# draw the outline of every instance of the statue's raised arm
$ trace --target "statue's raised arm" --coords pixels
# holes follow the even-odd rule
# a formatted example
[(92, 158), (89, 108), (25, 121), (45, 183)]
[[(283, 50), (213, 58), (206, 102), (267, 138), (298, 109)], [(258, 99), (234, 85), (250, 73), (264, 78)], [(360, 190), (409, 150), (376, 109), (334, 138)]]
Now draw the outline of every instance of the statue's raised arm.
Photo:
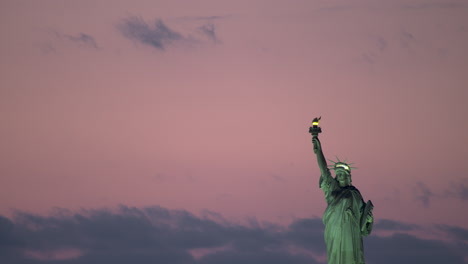
[(325, 194), (326, 201), (329, 202), (331, 193), (333, 191), (336, 189), (336, 185), (335, 181), (332, 176), (331, 177), (330, 171), (327, 166), (327, 163), (323, 153), (321, 143), (317, 136), (313, 136), (312, 141), (314, 147), (314, 151), (316, 155), (318, 164), (320, 171), (319, 187), (324, 190)]
[(314, 153), (316, 154), (319, 167), (322, 174), (323, 175), (325, 174), (328, 168), (327, 167), (327, 163), (324, 156), (322, 149), (321, 143), (317, 136), (313, 136), (312, 138), (312, 142), (314, 147)]

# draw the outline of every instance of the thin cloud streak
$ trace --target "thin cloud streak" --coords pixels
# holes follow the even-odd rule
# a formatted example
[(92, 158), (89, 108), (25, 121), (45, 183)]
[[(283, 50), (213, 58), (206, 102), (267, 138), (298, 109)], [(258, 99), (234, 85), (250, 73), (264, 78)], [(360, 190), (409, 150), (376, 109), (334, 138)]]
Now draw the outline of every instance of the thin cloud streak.
[(58, 38), (63, 39), (82, 45), (90, 47), (97, 49), (99, 49), (99, 47), (94, 37), (88, 34), (82, 32), (75, 36), (74, 35), (59, 33), (61, 32), (55, 32), (55, 34)]
[(440, 2), (427, 3), (408, 5), (403, 5), (404, 10), (405, 9), (417, 9), (415, 10), (422, 9), (451, 9), (466, 8), (468, 7), (466, 3), (456, 2), (452, 2), (442, 1)]

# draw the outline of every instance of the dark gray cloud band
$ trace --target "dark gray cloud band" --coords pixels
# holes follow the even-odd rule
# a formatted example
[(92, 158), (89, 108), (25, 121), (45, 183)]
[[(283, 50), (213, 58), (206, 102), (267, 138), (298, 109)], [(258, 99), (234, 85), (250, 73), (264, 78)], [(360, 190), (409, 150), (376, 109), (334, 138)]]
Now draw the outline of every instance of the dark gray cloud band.
[[(43, 216), (27, 213), (17, 213), (13, 220), (0, 215), (0, 263), (34, 264), (39, 263), (72, 264), (117, 263), (139, 263), (203, 264), (273, 263), (304, 264), (322, 263), (319, 256), (324, 256), (323, 225), (319, 218), (297, 220), (287, 227), (282, 227), (271, 224), (255, 224), (247, 225), (235, 224), (225, 220), (214, 220), (196, 216), (184, 210), (170, 210), (159, 207), (138, 208), (122, 206), (118, 210), (112, 211), (103, 209), (75, 212), (60, 210), (50, 216)], [(375, 229), (389, 230), (396, 227), (397, 233), (389, 237), (381, 237), (373, 235), (365, 239), (366, 256), (369, 263), (454, 263), (463, 263), (468, 247), (459, 240), (453, 244), (437, 240), (425, 240), (399, 232), (413, 227), (393, 221), (376, 222)], [(467, 230), (457, 227), (442, 226), (438, 228), (455, 239), (466, 239)]]

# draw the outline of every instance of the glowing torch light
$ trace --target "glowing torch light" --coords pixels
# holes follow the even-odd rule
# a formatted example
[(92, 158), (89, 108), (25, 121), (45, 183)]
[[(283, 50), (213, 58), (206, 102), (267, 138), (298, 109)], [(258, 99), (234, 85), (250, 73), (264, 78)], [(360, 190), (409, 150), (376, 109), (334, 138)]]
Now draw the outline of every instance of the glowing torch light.
[(314, 118), (312, 122), (312, 127), (309, 128), (309, 134), (310, 132), (313, 137), (318, 137), (318, 134), (322, 132), (321, 128), (318, 126), (320, 121), (321, 117), (317, 118)]

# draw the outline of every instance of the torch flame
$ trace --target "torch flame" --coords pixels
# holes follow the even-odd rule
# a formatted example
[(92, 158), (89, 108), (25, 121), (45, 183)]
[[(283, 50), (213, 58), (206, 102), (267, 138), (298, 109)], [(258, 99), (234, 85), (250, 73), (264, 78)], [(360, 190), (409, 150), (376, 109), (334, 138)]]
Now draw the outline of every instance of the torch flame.
[(319, 124), (319, 120), (322, 118), (320, 117), (318, 118), (314, 118), (313, 122), (312, 120), (312, 125), (314, 126), (318, 126)]

